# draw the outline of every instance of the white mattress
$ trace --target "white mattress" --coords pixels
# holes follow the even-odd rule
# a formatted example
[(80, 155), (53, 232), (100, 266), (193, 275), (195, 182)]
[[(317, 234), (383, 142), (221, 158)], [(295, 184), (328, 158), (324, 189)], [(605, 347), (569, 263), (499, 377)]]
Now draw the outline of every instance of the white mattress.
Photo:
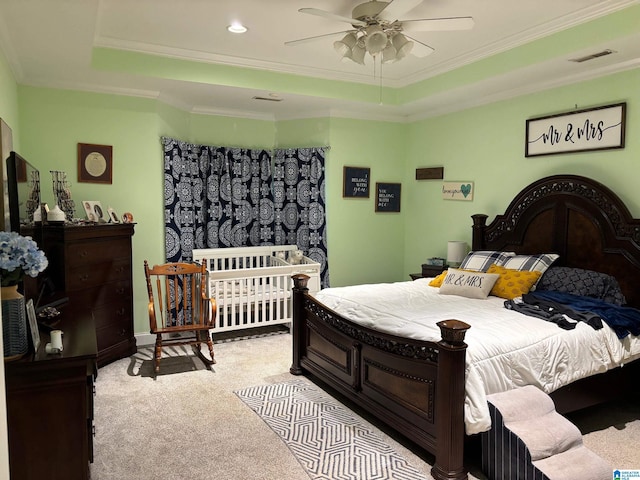
[(607, 325), (600, 331), (580, 322), (574, 330), (564, 330), (555, 324), (521, 314), (504, 308), (504, 299), (491, 296), (484, 300), (470, 299), (453, 295), (440, 295), (437, 288), (427, 286), (431, 278), (414, 281), (323, 289), (314, 296), (323, 303), (354, 322), (382, 331), (409, 338), (438, 342), (441, 338), (436, 322), (446, 319), (458, 319), (472, 326), (467, 332), (465, 423), (467, 434), (473, 434), (488, 430), (491, 425), (486, 399), (487, 395), (526, 385), (534, 385), (549, 393), (578, 379), (602, 372), (640, 357), (640, 339), (630, 336), (621, 341)]
[(242, 303), (263, 302), (283, 300), (291, 297), (291, 290), (263, 285), (251, 286), (243, 285), (239, 283), (234, 284), (211, 281), (209, 289), (209, 296), (215, 298), (218, 305), (222, 306), (232, 303), (238, 304)]

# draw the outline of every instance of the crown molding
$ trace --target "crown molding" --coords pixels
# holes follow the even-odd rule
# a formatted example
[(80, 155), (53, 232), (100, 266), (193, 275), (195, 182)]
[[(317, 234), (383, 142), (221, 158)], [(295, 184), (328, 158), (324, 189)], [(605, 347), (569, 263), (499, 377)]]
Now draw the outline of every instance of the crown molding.
[(275, 121), (276, 119), (275, 114), (267, 114), (243, 110), (242, 110), (202, 107), (196, 106), (190, 110), (190, 113), (204, 115), (218, 116), (238, 118), (267, 121)]
[[(412, 122), (440, 116), (486, 105), (548, 90), (587, 81), (622, 72), (635, 69), (640, 67), (640, 59), (634, 59), (625, 62), (592, 70), (578, 74), (570, 75), (561, 78), (522, 87), (515, 88), (488, 95), (476, 96), (471, 99), (460, 100), (456, 102), (450, 102), (444, 107), (430, 109), (424, 112), (407, 116), (407, 122)], [(449, 91), (446, 95), (451, 95), (455, 97), (455, 92)], [(425, 104), (425, 109), (430, 108)]]
[(375, 85), (380, 81), (370, 73), (350, 73), (337, 70), (322, 69), (311, 67), (237, 57), (206, 52), (131, 41), (102, 36), (95, 39), (94, 47), (112, 49), (164, 57), (180, 60), (229, 66), (239, 68), (247, 68), (300, 76), (304, 76), (328, 80), (370, 84)]

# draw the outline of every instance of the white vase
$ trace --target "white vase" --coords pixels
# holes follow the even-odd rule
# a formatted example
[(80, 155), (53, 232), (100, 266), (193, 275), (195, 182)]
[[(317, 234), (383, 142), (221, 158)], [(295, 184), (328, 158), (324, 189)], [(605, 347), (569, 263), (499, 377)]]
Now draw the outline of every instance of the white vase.
[(47, 218), (48, 222), (64, 222), (66, 218), (66, 216), (64, 212), (60, 209), (59, 205), (55, 204), (54, 208), (50, 209), (47, 215)]
[(18, 285), (1, 287), (0, 292), (2, 303), (2, 317), (3, 339), (4, 357), (5, 361), (19, 358), (28, 352), (28, 342), (25, 303), (24, 297), (17, 291)]

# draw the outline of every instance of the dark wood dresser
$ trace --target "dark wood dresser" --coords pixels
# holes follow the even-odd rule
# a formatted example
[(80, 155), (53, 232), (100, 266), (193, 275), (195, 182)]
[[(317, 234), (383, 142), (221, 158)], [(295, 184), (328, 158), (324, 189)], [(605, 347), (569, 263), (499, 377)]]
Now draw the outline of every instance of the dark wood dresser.
[(4, 363), (5, 373), (10, 473), (12, 479), (83, 480), (89, 478), (89, 462), (93, 462), (93, 408), (94, 386), (93, 381), (97, 371), (97, 349), (94, 323), (89, 310), (74, 318), (65, 313), (63, 319), (56, 328), (63, 330), (63, 353), (49, 355), (45, 353), (45, 346), (49, 339), (48, 333), (41, 331), (41, 343), (38, 351), (16, 361)]
[(43, 229), (41, 244), (50, 264), (45, 273), (53, 282), (57, 290), (69, 298), (69, 303), (64, 307), (65, 313), (81, 312), (88, 309), (92, 312), (95, 323), (98, 352), (98, 365), (101, 366), (118, 359), (132, 355), (137, 350), (133, 327), (132, 246), (133, 224), (102, 224), (100, 225), (48, 225)]

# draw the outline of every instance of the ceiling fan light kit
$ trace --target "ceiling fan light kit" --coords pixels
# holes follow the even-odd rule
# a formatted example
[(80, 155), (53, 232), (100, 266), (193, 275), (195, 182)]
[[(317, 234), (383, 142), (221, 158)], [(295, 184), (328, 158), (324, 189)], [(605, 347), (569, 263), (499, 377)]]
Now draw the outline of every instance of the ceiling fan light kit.
[(353, 9), (351, 18), (314, 8), (300, 8), (299, 12), (351, 24), (354, 30), (327, 34), (286, 42), (287, 45), (295, 45), (334, 35), (347, 33), (342, 39), (333, 43), (334, 48), (343, 60), (347, 59), (363, 65), (366, 52), (375, 59), (381, 54), (381, 63), (397, 62), (411, 53), (418, 57), (424, 57), (432, 53), (434, 49), (422, 42), (404, 34), (406, 21), (407, 31), (429, 31), (464, 30), (473, 28), (474, 24), (472, 17), (458, 17), (400, 20), (401, 16), (420, 4), (423, 0), (393, 0), (387, 1), (371, 0), (358, 5)]

